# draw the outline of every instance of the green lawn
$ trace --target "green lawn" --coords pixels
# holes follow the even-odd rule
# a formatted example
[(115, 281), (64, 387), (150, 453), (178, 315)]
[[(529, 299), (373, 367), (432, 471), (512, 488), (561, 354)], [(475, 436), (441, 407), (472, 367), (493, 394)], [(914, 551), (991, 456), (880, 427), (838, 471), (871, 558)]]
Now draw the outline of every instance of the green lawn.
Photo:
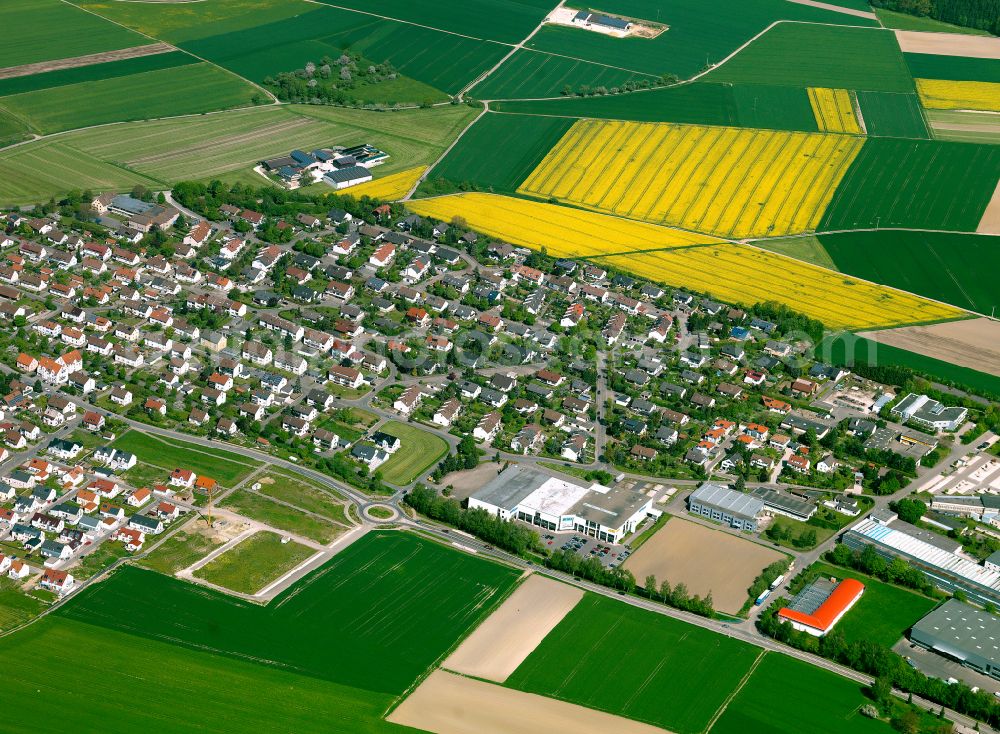
[(144, 45), (152, 41), (133, 32), (58, 0), (32, 0), (26, 4), (23, 0), (1, 0), (0, 5), (0, 25), (3, 29), (4, 40), (0, 47), (0, 68), (84, 55)]
[(1000, 148), (994, 146), (934, 141), (869, 138), (839, 185), (819, 225), (821, 231), (883, 227), (901, 227), (972, 232), (976, 229), (996, 186), (1000, 160)]
[(225, 486), (232, 486), (236, 484), (260, 466), (259, 462), (219, 448), (201, 446), (167, 439), (163, 439), (135, 430), (129, 430), (110, 444), (115, 448), (134, 453), (140, 461), (169, 472), (176, 468), (190, 469), (199, 475), (207, 475)]
[(80, 581), (87, 579), (106, 569), (114, 562), (130, 555), (123, 543), (107, 540), (99, 545), (96, 549), (79, 559), (78, 563), (71, 569), (71, 573)]
[(5, 577), (0, 580), (0, 631), (6, 631), (36, 616), (46, 607), (45, 603), (36, 598), (27, 595), (18, 589), (14, 583)]
[[(217, 655), (51, 615), (15, 635), (0, 640), (0, 654), (14, 674), (5, 676), (5, 695), (20, 702), (7, 710), (2, 729), (13, 732), (40, 731), (65, 731), (70, 718), (74, 730), (122, 734), (143, 732), (225, 734), (234, 731), (292, 731), (310, 734), (404, 734), (413, 730), (385, 723), (380, 717), (393, 701), (393, 695), (355, 688), (249, 660)], [(124, 692), (140, 690), (156, 691), (138, 704), (122, 706)], [(72, 712), (51, 703), (55, 701), (72, 702)], [(109, 660), (129, 662), (109, 666)], [(101, 691), (94, 695), (97, 680)]]
[(901, 92), (914, 92), (914, 85), (893, 32), (885, 30), (802, 24), (780, 24), (754, 41), (736, 56), (708, 74), (708, 81), (826, 87)]
[(401, 447), (378, 469), (386, 482), (399, 486), (408, 485), (439, 461), (449, 450), (447, 442), (434, 434), (407, 424), (393, 421), (384, 425), (380, 430), (401, 440)]
[(266, 668), (275, 668), (376, 692), (399, 695), (492, 611), (513, 586), (519, 572), (401, 531), (371, 532), (348, 546), (323, 566), (263, 608), (148, 571), (127, 566), (103, 583), (83, 590), (57, 612), (59, 616), (231, 658), (254, 659)]
[(231, 494), (223, 501), (222, 506), (247, 517), (269, 525), (279, 530), (299, 535), (324, 544), (329, 543), (344, 532), (346, 528), (342, 525), (313, 516), (279, 503), (246, 489), (241, 489)]
[(251, 594), (256, 593), (316, 553), (313, 549), (292, 541), (283, 543), (280, 535), (262, 530), (242, 541), (193, 573), (196, 577), (234, 591)]
[(138, 120), (198, 113), (249, 105), (255, 89), (244, 81), (207, 62), (133, 74), (128, 76), (72, 84), (7, 96), (0, 99), (0, 106), (25, 120), (35, 132), (45, 134), (113, 122)]
[(622, 715), (682, 734), (701, 732), (750, 667), (760, 651), (751, 645), (601, 596), (587, 594), (506, 681), (507, 686)]
[(258, 477), (255, 483), (260, 483), (259, 493), (294, 505), (304, 510), (326, 517), (331, 520), (346, 525), (352, 524), (346, 515), (344, 498), (331, 489), (312, 482), (298, 475), (278, 470), (273, 470)]
[(937, 602), (915, 592), (885, 583), (860, 573), (826, 564), (819, 563), (810, 568), (817, 570), (820, 575), (839, 579), (852, 578), (859, 580), (866, 586), (862, 597), (835, 627), (849, 641), (868, 639), (890, 648), (901, 638), (910, 627), (936, 606)]
[(1000, 239), (986, 235), (893, 231), (855, 232), (819, 236), (819, 240), (840, 271), (975, 311), (988, 314), (994, 306), (1000, 305), (1000, 286), (990, 274), (1000, 268)]
[(889, 734), (892, 730), (887, 724), (862, 716), (857, 709), (869, 702), (860, 685), (812, 665), (781, 654), (768, 652), (711, 729), (711, 734), (843, 734)]
[(197, 523), (204, 527), (205, 521), (196, 517), (168, 538), (148, 555), (138, 561), (138, 565), (171, 576), (178, 571), (188, 567), (207, 555), (221, 544), (212, 541), (207, 535), (194, 531)]

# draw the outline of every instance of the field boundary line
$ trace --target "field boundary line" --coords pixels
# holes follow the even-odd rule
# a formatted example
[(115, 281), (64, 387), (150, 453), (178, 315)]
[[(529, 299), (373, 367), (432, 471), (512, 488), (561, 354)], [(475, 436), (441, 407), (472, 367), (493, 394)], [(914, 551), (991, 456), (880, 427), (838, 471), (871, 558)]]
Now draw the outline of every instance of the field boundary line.
[(78, 68), (82, 68), (153, 55), (160, 55), (178, 50), (174, 46), (161, 41), (156, 43), (130, 47), (114, 51), (108, 51), (45, 61), (0, 68), (0, 79), (10, 79), (39, 74)]
[(488, 103), (484, 103), (483, 109), (466, 126), (444, 150), (437, 159), (428, 165), (426, 169), (400, 201), (406, 202), (411, 199), (413, 195), (419, 187), (428, 177), (431, 173), (445, 158), (471, 128), (490, 111)]
[(759, 654), (738, 684), (725, 700), (713, 716), (704, 730), (702, 734), (708, 734), (726, 710), (732, 701), (747, 683), (749, 679), (765, 656), (769, 652), (765, 649), (761, 649)]

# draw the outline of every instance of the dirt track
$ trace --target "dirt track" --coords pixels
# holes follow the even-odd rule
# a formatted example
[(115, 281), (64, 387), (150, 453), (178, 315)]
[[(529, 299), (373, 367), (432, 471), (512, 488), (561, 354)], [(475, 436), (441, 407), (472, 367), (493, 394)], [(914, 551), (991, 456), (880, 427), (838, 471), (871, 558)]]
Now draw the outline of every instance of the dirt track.
[(664, 734), (665, 730), (576, 705), (510, 689), (438, 670), (431, 674), (388, 718), (390, 722), (440, 734), (511, 734), (517, 732), (544, 732), (552, 734)]
[(146, 45), (117, 50), (81, 56), (34, 63), (0, 69), (0, 79), (12, 78), (53, 71), (61, 70), (166, 53), (176, 50), (173, 46), (165, 43), (155, 43)]
[(460, 646), (442, 665), (449, 670), (501, 683), (505, 681), (577, 603), (584, 595), (580, 589), (533, 574), (484, 622)]
[(917, 53), (991, 59), (1000, 59), (1000, 38), (947, 33), (934, 33), (896, 30), (895, 35), (903, 53)]
[(917, 326), (873, 332), (866, 332), (861, 335), (877, 342), (919, 353), (941, 360), (1000, 376), (1000, 322), (985, 318), (967, 320), (924, 326)]
[(625, 566), (641, 584), (648, 574), (654, 574), (660, 583), (666, 580), (673, 586), (682, 581), (691, 593), (704, 596), (711, 591), (715, 608), (730, 613), (738, 612), (747, 599), (747, 590), (761, 569), (782, 557), (780, 553), (734, 535), (706, 527), (674, 516), (626, 561)]

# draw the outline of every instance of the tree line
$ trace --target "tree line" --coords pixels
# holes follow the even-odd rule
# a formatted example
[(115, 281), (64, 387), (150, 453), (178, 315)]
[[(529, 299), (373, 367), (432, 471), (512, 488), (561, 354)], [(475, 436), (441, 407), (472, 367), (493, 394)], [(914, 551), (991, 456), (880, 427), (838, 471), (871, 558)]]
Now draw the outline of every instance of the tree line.
[(995, 35), (1000, 35), (1000, 0), (871, 0), (873, 7), (879, 7), (920, 17), (928, 17), (951, 24), (983, 30)]

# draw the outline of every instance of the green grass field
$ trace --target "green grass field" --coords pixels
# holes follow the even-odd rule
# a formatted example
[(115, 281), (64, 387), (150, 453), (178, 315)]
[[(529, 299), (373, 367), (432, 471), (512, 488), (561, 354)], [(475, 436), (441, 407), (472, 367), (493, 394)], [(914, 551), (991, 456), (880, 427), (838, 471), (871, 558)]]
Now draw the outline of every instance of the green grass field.
[(857, 710), (868, 701), (860, 685), (812, 665), (778, 653), (767, 653), (746, 683), (728, 705), (722, 715), (711, 729), (710, 734), (842, 734), (889, 734), (892, 730), (887, 724), (864, 717)]
[(816, 348), (817, 358), (829, 363), (850, 366), (856, 364), (873, 364), (896, 365), (907, 367), (927, 375), (932, 379), (948, 381), (996, 399), (1000, 399), (1000, 377), (887, 345), (877, 344), (870, 340), (851, 335), (848, 343), (838, 335), (828, 338)]
[(222, 544), (213, 542), (207, 535), (195, 531), (200, 523), (201, 527), (205, 527), (205, 519), (194, 518), (184, 527), (172, 534), (146, 556), (136, 562), (142, 567), (171, 576), (178, 571), (188, 567)]
[(906, 53), (904, 56), (913, 78), (939, 79), (965, 81), (979, 81), (1000, 83), (1000, 60), (926, 54)]
[(489, 77), (474, 87), (469, 94), (478, 99), (523, 99), (557, 97), (567, 88), (574, 92), (585, 86), (592, 89), (603, 86), (609, 89), (619, 86), (625, 82), (646, 79), (652, 82), (657, 78), (653, 75), (637, 73), (580, 60), (520, 48), (514, 55)]
[[(51, 616), (12, 636), (0, 640), (0, 654), (17, 674), (5, 677), (5, 695), (20, 702), (8, 711), (2, 728), (7, 731), (65, 731), (70, 715), (75, 729), (113, 734), (132, 734), (138, 730), (182, 734), (195, 731), (207, 734), (226, 734), (235, 730), (293, 731), (311, 734), (404, 734), (413, 730), (385, 723), (380, 717), (391, 704), (392, 695), (355, 688), (242, 659), (211, 654), (62, 617)], [(147, 688), (155, 693), (132, 705), (122, 706), (123, 697)], [(56, 700), (72, 703), (72, 712), (51, 703)], [(108, 660), (129, 661), (125, 664), (108, 665)], [(99, 681), (100, 694), (95, 695), (95, 681)], [(197, 695), (197, 704), (185, 704)]]
[(793, 237), (769, 239), (753, 241), (752, 244), (763, 249), (817, 265), (833, 270), (837, 269), (836, 264), (816, 236), (811, 235)]
[(391, 157), (379, 170), (386, 174), (434, 161), (476, 112), (465, 105), (385, 113), (339, 108), (289, 105), (280, 107), (260, 107), (178, 119), (126, 124), (69, 133), (58, 138), (24, 145), (0, 154), (0, 166), (16, 175), (0, 177), (0, 204), (28, 203), (59, 195), (71, 189), (129, 190), (137, 183), (153, 188), (164, 188), (177, 181), (198, 178), (206, 180), (229, 173), (246, 173), (257, 187), (265, 181), (251, 170), (258, 161), (298, 148), (304, 149), (369, 142), (388, 152)]
[(259, 494), (289, 503), (309, 512), (324, 516), (333, 521), (346, 525), (352, 524), (345, 513), (345, 500), (332, 489), (322, 486), (295, 474), (274, 469), (255, 479), (260, 485)]
[(238, 592), (252, 594), (257, 592), (316, 553), (313, 549), (295, 542), (282, 543), (281, 535), (263, 531), (250, 536), (194, 572), (195, 576), (216, 585)]
[(672, 87), (615, 95), (535, 101), (511, 101), (490, 105), (500, 111), (533, 114), (630, 120), (648, 122), (667, 122), (737, 126), (784, 130), (817, 131), (817, 125), (805, 90), (800, 88), (762, 85), (734, 85), (696, 82)]
[(0, 149), (13, 143), (20, 142), (28, 137), (28, 131), (27, 126), (23, 122), (4, 110), (0, 109)]
[(640, 720), (682, 734), (701, 732), (750, 667), (759, 652), (758, 648), (670, 618), (641, 610), (604, 597), (587, 594), (505, 682), (508, 686)]
[(874, 25), (874, 21), (844, 15), (838, 12), (777, 0), (755, 0), (752, 4), (736, 0), (721, 0), (712, 4), (711, 22), (706, 22), (706, 6), (702, 0), (672, 0), (668, 3), (658, 0), (605, 0), (596, 7), (601, 11), (666, 24), (670, 28), (655, 39), (633, 38), (621, 39), (577, 28), (546, 26), (527, 45), (532, 48), (656, 75), (672, 73), (686, 79), (701, 71), (707, 63), (716, 64), (776, 20), (793, 20), (856, 25)]
[(401, 447), (378, 469), (382, 474), (385, 481), (398, 486), (407, 486), (446, 455), (449, 449), (447, 442), (434, 434), (411, 425), (395, 421), (391, 421), (382, 426), (380, 430), (401, 440)]
[(351, 544), (323, 566), (263, 608), (148, 571), (126, 566), (102, 584), (85, 589), (57, 612), (60, 618), (77, 620), (159, 642), (166, 641), (216, 656), (255, 661), (264, 666), (380, 693), (399, 695), (488, 614), (513, 586), (518, 572), (401, 531), (372, 532)]
[(16, 583), (4, 577), (0, 579), (0, 632), (7, 631), (36, 616), (46, 607), (45, 603), (35, 597), (29, 596), (16, 587)]
[(1000, 236), (883, 230), (876, 232), (853, 232), (818, 236), (819, 240), (840, 271), (986, 314), (1000, 302), (1000, 286), (988, 274), (1000, 268)]
[(323, 544), (329, 543), (345, 531), (345, 527), (321, 517), (317, 517), (285, 505), (251, 491), (244, 489), (233, 493), (222, 502), (221, 506), (254, 520), (264, 523), (278, 530), (299, 535)]
[(904, 93), (869, 91), (857, 91), (857, 98), (865, 123), (868, 135), (873, 136), (927, 139), (929, 136), (917, 95), (910, 93)]
[(428, 26), (447, 31), (510, 43), (518, 42), (528, 35), (554, 6), (547, 0), (517, 0), (513, 2), (501, 0), (455, 0), (427, 5), (413, 3), (409, 0), (381, 0), (375, 9), (368, 0), (320, 0), (332, 5), (364, 11), (373, 12), (392, 18)]
[(230, 487), (236, 484), (260, 466), (259, 462), (219, 448), (211, 448), (160, 438), (134, 430), (129, 430), (110, 444), (115, 448), (134, 453), (143, 462), (169, 472), (176, 468), (190, 469), (199, 475), (206, 475), (217, 480), (220, 484)]
[(130, 76), (129, 75), (199, 63), (194, 57), (183, 52), (176, 51), (115, 61), (4, 79), (0, 79), (0, 96), (16, 94), (86, 82)]
[(67, 58), (149, 44), (150, 40), (119, 26), (58, 0), (31, 0), (30, 4), (19, 0), (1, 0), (0, 5), (0, 25), (3, 29), (4, 40), (0, 47), (0, 68), (15, 66), (57, 59)]
[(734, 57), (707, 75), (709, 81), (840, 88), (913, 93), (914, 86), (893, 33), (885, 30), (786, 23), (773, 28)]
[(990, 36), (988, 32), (979, 29), (951, 24), (931, 18), (917, 16), (906, 13), (897, 12), (882, 8), (878, 8), (874, 11), (884, 27), (892, 29), (938, 33), (950, 33), (985, 36)]
[(443, 178), (455, 184), (469, 184), (478, 188), (505, 191), (514, 191), (570, 127), (573, 121), (569, 119), (489, 113), (478, 120), (449, 153), (430, 173), (429, 180)]
[(946, 142), (875, 138), (867, 140), (837, 189), (819, 225), (819, 231), (883, 227), (901, 227), (974, 232), (995, 189), (1000, 168), (1000, 147)]
[(3, 97), (0, 101), (1, 107), (25, 120), (34, 131), (44, 134), (108, 123), (192, 114), (248, 105), (256, 91), (250, 84), (206, 62), (184, 66), (145, 72), (111, 79), (84, 82)]
[(859, 573), (825, 564), (816, 564), (812, 568), (818, 571), (820, 575), (839, 579), (852, 578), (859, 580), (866, 586), (862, 597), (834, 628), (849, 641), (869, 639), (890, 648), (901, 638), (910, 627), (936, 606), (937, 602), (914, 592), (891, 585)]

